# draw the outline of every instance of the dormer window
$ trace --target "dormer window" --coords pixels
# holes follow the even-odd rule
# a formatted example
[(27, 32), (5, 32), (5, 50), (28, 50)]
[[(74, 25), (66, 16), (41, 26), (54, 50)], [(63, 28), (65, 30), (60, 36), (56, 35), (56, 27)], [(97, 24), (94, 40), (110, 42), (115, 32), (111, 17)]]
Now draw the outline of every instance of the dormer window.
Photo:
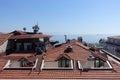
[(107, 61), (105, 61), (97, 57), (94, 57), (90, 55), (88, 58), (90, 60), (86, 61), (78, 61), (78, 65), (79, 69), (83, 70), (82, 71), (86, 70), (84, 71), (93, 69), (97, 70), (95, 69), (106, 70), (111, 70), (112, 68), (111, 63), (110, 65), (109, 61), (105, 60)]
[(96, 58), (94, 62), (94, 67), (104, 67), (104, 61), (99, 58)]
[(60, 56), (54, 61), (45, 61), (45, 63), (43, 59), (42, 64), (43, 68), (42, 66), (41, 70), (44, 69), (73, 69), (73, 62), (70, 57), (66, 54), (60, 54)]
[(31, 61), (26, 58), (22, 57), (24, 58), (22, 58), (19, 60), (8, 60), (8, 61), (4, 67), (4, 69), (12, 70), (16, 69), (15, 70), (17, 69), (18, 70), (26, 70), (24, 69), (28, 70), (31, 69), (29, 70), (34, 70), (36, 67), (38, 62), (38, 58), (35, 60)]
[(64, 51), (65, 53), (69, 53), (73, 51), (72, 46), (68, 45), (70, 46), (66, 46), (66, 49)]
[(30, 67), (34, 65), (34, 62), (31, 62), (25, 58), (23, 58), (19, 60), (21, 68), (22, 67)]
[(68, 58), (63, 57), (59, 59), (58, 62), (58, 67), (70, 67), (70, 63), (69, 65), (70, 61), (71, 60), (66, 59)]

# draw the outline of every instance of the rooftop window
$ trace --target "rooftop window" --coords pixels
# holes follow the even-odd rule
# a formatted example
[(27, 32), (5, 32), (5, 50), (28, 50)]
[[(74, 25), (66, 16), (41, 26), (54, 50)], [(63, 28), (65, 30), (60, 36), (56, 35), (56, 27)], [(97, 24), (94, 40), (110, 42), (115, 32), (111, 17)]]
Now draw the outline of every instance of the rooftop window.
[(44, 61), (43, 59), (41, 70), (44, 69), (73, 69), (73, 61), (65, 58), (66, 57), (61, 57), (59, 60), (55, 61)]
[(8, 61), (4, 67), (4, 69), (11, 70), (16, 69), (18, 69), (23, 70), (21, 69), (25, 70), (24, 69), (28, 70), (29, 69), (34, 70), (35, 69), (37, 65), (38, 59), (37, 59), (33, 62), (31, 62), (26, 59), (22, 58), (22, 59), (18, 61), (8, 60)]
[(69, 60), (64, 57), (63, 57), (59, 59), (58, 62), (58, 67), (64, 67), (62, 68), (66, 67), (64, 68), (69, 67), (70, 67), (70, 60)]
[(112, 67), (110, 63), (108, 62), (110, 61), (102, 61), (101, 59), (97, 58), (95, 60), (89, 61), (78, 61), (78, 65), (79, 69), (83, 71), (86, 70), (97, 69), (101, 69), (106, 70), (104, 69), (108, 70), (112, 69)]
[(71, 59), (70, 61), (68, 61), (64, 63), (62, 63), (58, 61), (44, 61), (46, 62), (43, 61), (42, 65), (43, 63), (43, 67), (40, 69), (73, 69), (73, 63)]

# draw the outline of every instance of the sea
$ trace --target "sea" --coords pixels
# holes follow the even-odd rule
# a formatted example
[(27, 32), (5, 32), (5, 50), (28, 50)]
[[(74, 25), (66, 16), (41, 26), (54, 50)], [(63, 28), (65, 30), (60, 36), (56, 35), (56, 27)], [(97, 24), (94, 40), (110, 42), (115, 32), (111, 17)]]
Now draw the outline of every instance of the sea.
[[(74, 35), (67, 35), (67, 39), (76, 39), (76, 41), (78, 37), (82, 37), (83, 41), (87, 43), (99, 43), (99, 41), (102, 37), (102, 39), (107, 39), (107, 37), (112, 36), (119, 36), (116, 34), (78, 34)], [(64, 43), (65, 42), (65, 38), (64, 35), (52, 35), (52, 36), (51, 40), (58, 41), (61, 43)]]

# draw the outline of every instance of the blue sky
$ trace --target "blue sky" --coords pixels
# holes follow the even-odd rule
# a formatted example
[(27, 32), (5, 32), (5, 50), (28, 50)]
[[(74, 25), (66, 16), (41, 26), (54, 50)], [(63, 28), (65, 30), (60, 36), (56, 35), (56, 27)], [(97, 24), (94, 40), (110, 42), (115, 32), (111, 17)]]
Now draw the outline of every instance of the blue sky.
[(32, 26), (33, 26), (38, 23), (38, 24), (40, 27), (40, 31), (44, 33), (57, 34), (120, 34), (120, 0), (0, 0), (0, 32), (9, 32), (15, 30), (22, 30), (23, 26), (27, 28), (27, 31), (32, 31)]

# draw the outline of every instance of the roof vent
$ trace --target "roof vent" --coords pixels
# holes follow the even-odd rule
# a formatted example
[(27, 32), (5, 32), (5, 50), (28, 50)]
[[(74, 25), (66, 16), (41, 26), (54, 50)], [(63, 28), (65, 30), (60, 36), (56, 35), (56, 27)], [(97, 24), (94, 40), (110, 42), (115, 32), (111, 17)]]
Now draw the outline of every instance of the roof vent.
[(95, 57), (92, 55), (92, 54), (88, 56), (88, 60), (91, 61), (93, 61)]
[(69, 53), (73, 51), (72, 46), (68, 45), (70, 46), (66, 46), (66, 49), (64, 51), (65, 53)]

